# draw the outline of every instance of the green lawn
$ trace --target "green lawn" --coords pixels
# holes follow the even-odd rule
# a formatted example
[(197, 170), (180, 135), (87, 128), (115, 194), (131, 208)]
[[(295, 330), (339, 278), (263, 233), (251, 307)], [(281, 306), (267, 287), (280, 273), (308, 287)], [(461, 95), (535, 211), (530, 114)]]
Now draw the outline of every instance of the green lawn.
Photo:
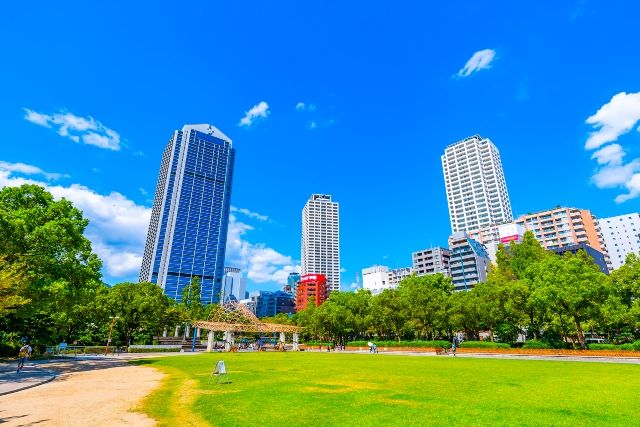
[[(636, 365), (549, 361), (397, 356), (386, 355), (288, 352), (284, 353), (207, 354), (185, 357), (179, 356), (144, 360), (133, 363), (148, 364), (169, 374), (161, 387), (144, 401), (142, 410), (165, 425), (380, 425), (493, 425), (640, 425), (640, 366)], [(230, 375), (231, 384), (206, 384), (216, 360), (224, 360)]]

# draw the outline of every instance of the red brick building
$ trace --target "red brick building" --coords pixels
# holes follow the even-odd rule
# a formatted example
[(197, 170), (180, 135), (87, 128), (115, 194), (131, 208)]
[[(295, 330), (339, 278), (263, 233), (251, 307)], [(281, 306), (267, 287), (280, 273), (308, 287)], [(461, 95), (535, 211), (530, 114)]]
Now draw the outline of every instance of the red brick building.
[(316, 308), (326, 301), (328, 295), (326, 275), (320, 274), (307, 274), (301, 276), (300, 280), (297, 285), (296, 292), (296, 312), (305, 309), (310, 298), (313, 297), (315, 301)]

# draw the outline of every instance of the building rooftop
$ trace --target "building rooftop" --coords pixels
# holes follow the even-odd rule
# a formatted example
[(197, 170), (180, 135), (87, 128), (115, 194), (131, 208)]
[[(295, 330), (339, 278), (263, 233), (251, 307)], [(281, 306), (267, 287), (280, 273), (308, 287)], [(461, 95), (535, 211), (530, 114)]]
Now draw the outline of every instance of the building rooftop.
[(181, 132), (186, 132), (190, 130), (193, 130), (207, 134), (223, 140), (231, 144), (232, 143), (231, 139), (215, 127), (209, 124), (195, 124), (191, 125), (184, 125)]

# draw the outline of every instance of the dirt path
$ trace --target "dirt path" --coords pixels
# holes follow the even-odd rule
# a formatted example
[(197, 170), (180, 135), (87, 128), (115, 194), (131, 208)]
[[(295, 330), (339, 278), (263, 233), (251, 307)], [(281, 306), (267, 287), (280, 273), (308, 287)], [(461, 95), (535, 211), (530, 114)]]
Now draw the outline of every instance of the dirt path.
[(119, 362), (112, 363), (72, 361), (46, 364), (46, 368), (60, 372), (60, 377), (49, 383), (33, 388), (0, 397), (0, 425), (7, 426), (43, 425), (52, 426), (87, 426), (102, 425), (152, 426), (156, 423), (144, 414), (132, 412), (145, 396), (158, 386), (164, 375), (153, 368), (129, 365)]

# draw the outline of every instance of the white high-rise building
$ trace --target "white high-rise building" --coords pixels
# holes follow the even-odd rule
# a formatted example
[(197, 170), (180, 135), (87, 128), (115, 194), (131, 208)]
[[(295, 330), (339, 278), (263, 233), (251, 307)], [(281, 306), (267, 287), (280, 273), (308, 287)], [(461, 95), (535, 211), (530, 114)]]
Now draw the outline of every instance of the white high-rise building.
[(600, 228), (610, 260), (612, 269), (616, 269), (624, 264), (628, 254), (634, 253), (640, 256), (640, 213), (632, 213), (630, 214), (598, 219), (597, 222)]
[(339, 238), (339, 204), (331, 200), (331, 195), (317, 194), (312, 194), (310, 198), (305, 205), (302, 212), (302, 242), (301, 246), (302, 274), (325, 274), (327, 281), (327, 288), (328, 292), (340, 290), (340, 261)]
[(452, 232), (478, 229), (493, 224), (498, 224), (511, 221), (513, 217), (501, 161), (498, 149), (488, 138), (484, 138), (479, 135), (475, 135), (446, 147), (444, 155), (441, 156)]

